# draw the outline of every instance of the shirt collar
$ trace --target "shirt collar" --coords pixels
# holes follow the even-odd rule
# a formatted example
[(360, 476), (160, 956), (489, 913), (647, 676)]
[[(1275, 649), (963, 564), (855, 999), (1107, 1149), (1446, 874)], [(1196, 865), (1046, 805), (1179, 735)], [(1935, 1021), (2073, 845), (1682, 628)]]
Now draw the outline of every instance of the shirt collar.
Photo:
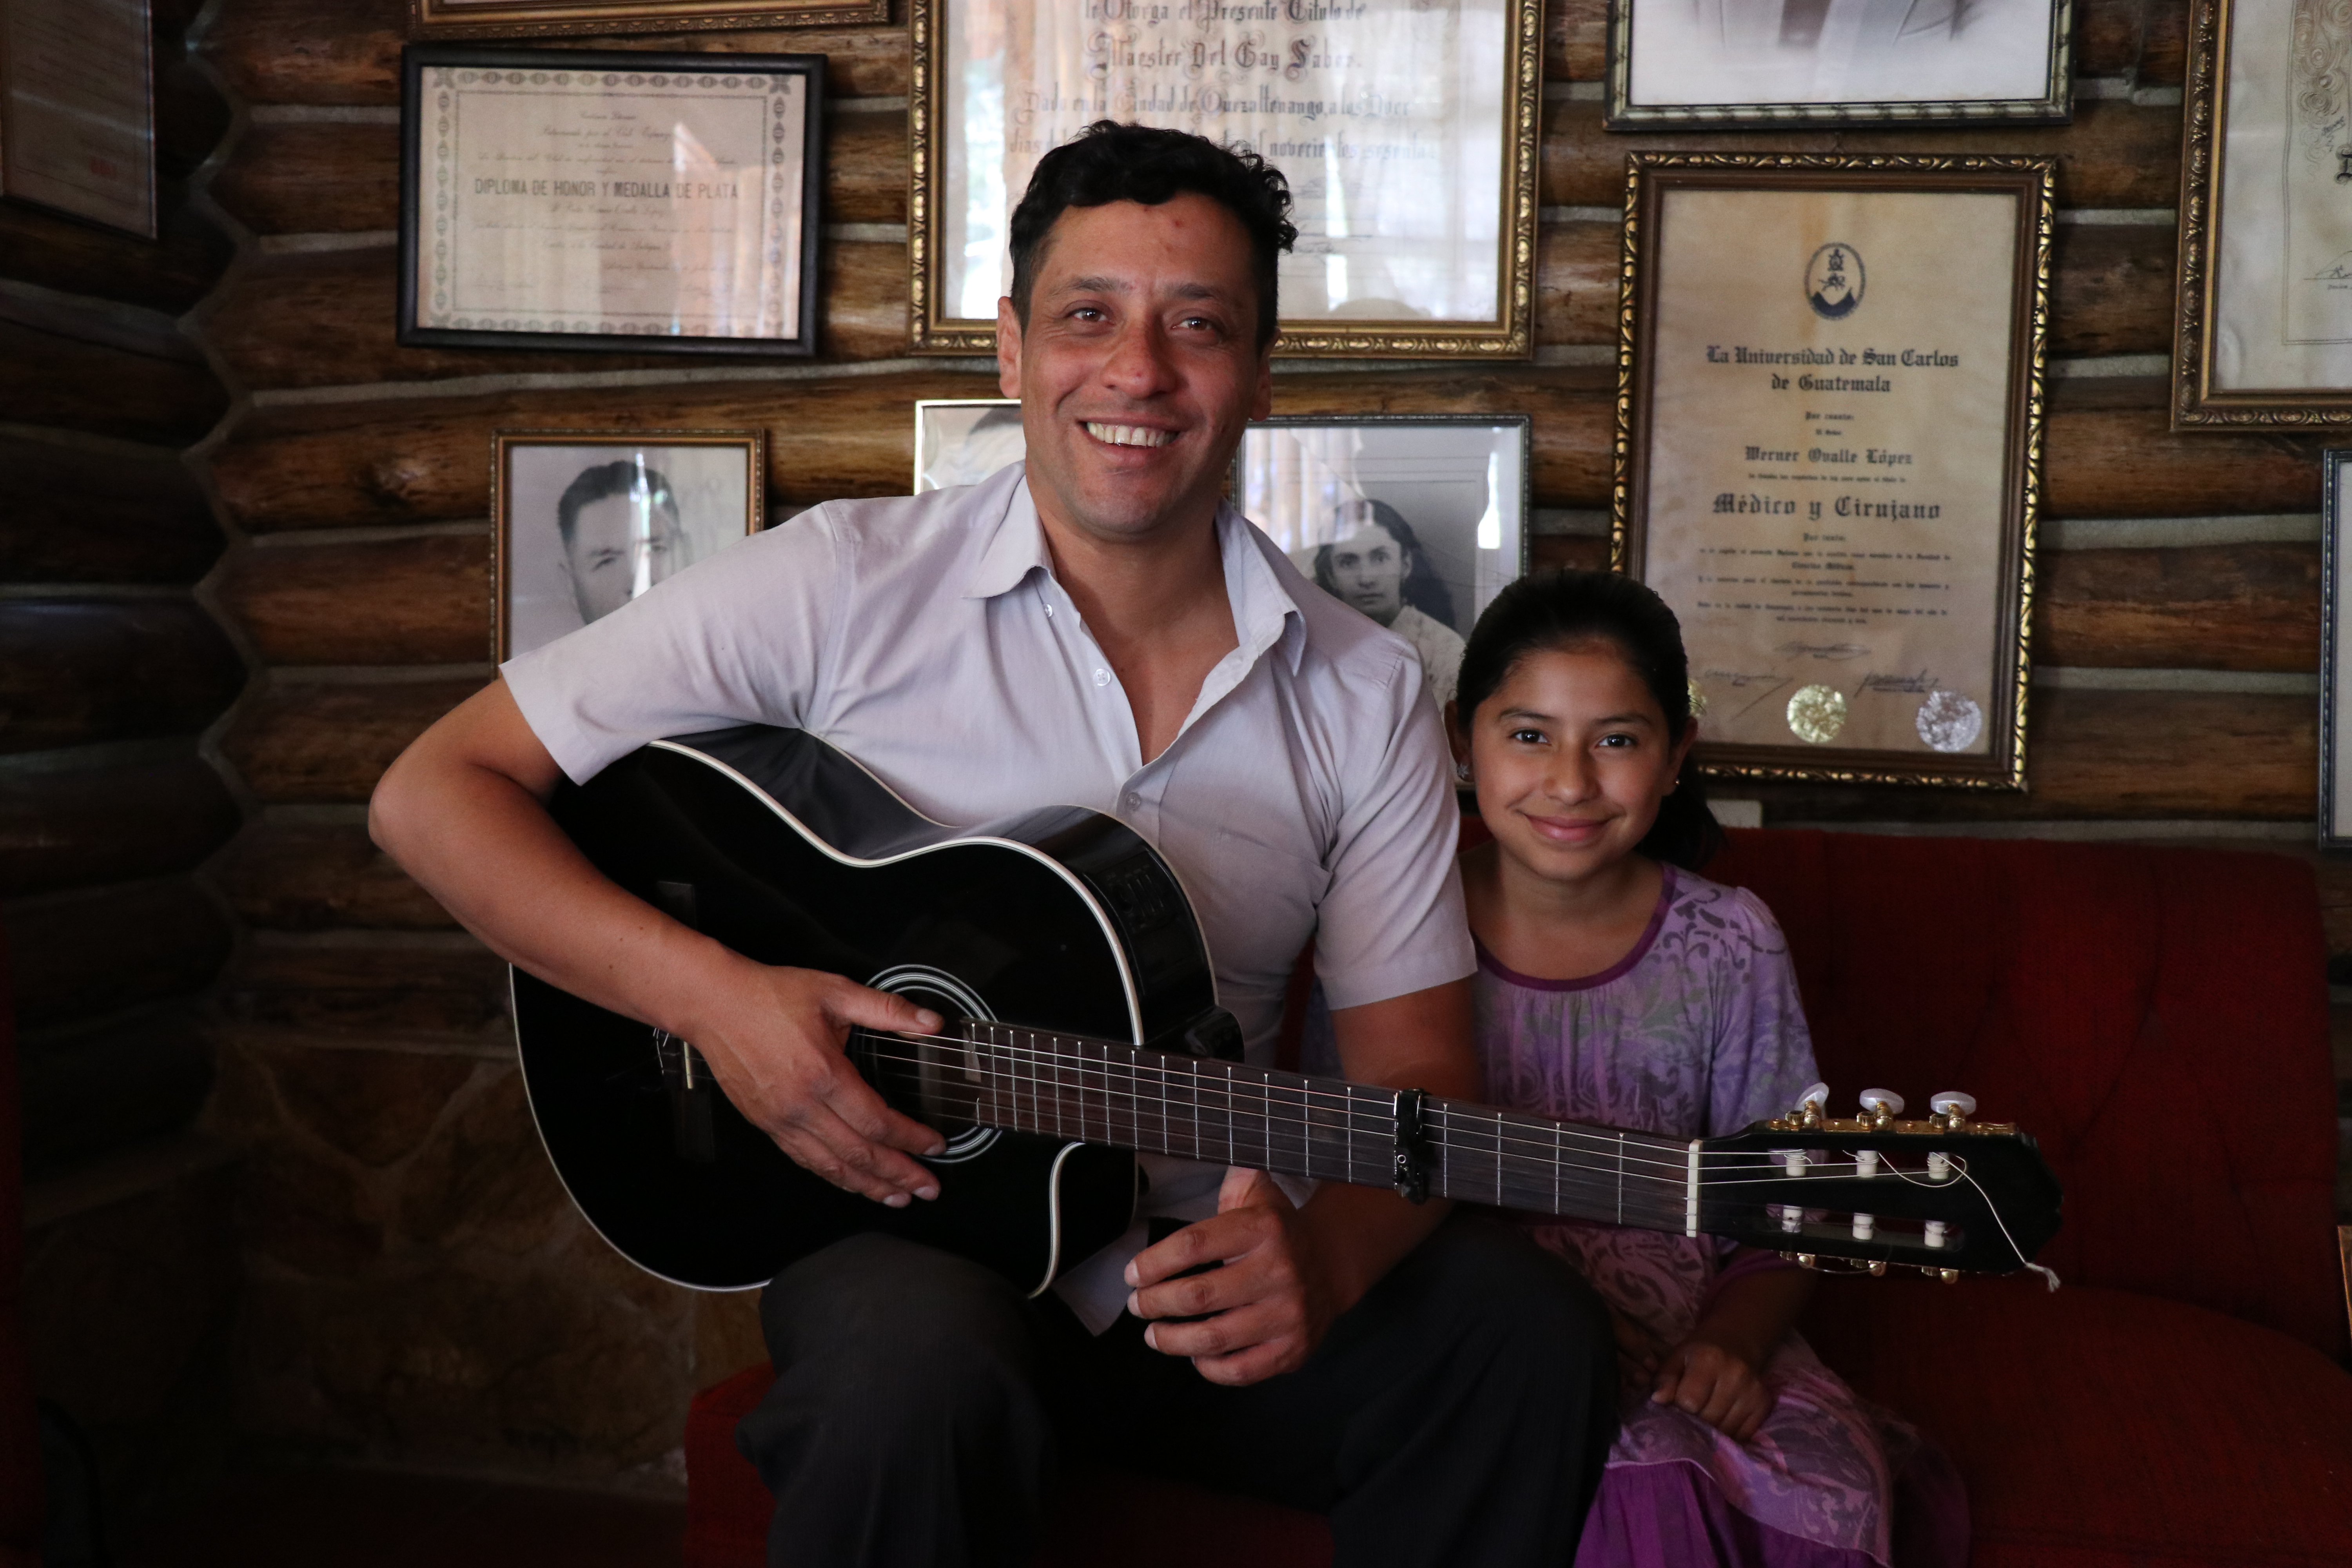
[[(1278, 642), (1292, 673), (1296, 675), (1305, 654), (1306, 620), (1288, 585), (1267, 556), (1275, 547), (1231, 505), (1221, 502), (1215, 523), (1229, 599), (1239, 644), (1250, 664)], [(968, 577), (963, 597), (992, 598), (1020, 586), (1034, 570), (1051, 572), (1051, 558), (1023, 465), (1014, 464), (982, 483), (971, 501), (983, 514), (994, 510), (999, 521)]]

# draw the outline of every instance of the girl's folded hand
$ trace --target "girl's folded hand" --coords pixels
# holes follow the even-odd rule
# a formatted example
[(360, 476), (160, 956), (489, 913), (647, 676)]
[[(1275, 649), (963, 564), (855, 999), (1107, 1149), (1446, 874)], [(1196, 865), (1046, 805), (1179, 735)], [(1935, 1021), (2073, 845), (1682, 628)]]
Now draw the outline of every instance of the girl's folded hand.
[(1744, 1444), (1756, 1433), (1774, 1403), (1754, 1360), (1738, 1349), (1699, 1332), (1667, 1352), (1656, 1374), (1652, 1397), (1654, 1404), (1672, 1404), (1705, 1421), (1733, 1440)]

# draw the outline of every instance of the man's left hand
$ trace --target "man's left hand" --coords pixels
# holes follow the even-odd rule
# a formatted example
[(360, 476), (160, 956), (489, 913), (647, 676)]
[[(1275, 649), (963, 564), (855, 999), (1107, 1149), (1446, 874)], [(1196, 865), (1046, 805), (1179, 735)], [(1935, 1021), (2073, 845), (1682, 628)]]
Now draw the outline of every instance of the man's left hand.
[[(1187, 1226), (1138, 1255), (1128, 1266), (1129, 1310), (1148, 1321), (1145, 1342), (1164, 1354), (1190, 1357), (1203, 1378), (1221, 1384), (1242, 1386), (1297, 1369), (1308, 1358), (1334, 1321), (1349, 1305), (1316, 1238), (1316, 1228), (1264, 1172), (1229, 1169), (1219, 1194), (1219, 1215)], [(1203, 1265), (1221, 1264), (1198, 1274), (1174, 1278)]]

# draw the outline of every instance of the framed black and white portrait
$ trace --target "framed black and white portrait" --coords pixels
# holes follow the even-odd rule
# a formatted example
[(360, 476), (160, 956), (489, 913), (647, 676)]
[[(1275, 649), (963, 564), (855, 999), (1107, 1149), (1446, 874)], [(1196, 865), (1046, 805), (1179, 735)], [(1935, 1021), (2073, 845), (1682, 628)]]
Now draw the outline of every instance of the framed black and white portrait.
[(2006, 121), (2063, 123), (2071, 119), (2071, 0), (1610, 0), (1606, 124), (1612, 130), (1821, 123)]
[(1237, 456), (1233, 487), (1235, 502), (1318, 586), (1403, 637), (1419, 651), (1433, 693), (1441, 703), (1451, 699), (1466, 638), (1478, 615), (1503, 587), (1525, 573), (1529, 503), (1529, 419), (1526, 416), (1398, 416), (1275, 418), (1249, 426)]
[(1007, 465), (1025, 458), (1025, 437), (1017, 399), (929, 399), (917, 401), (913, 492), (918, 493), (978, 483)]
[(569, 431), (501, 431), (493, 437), (495, 656), (499, 662), (534, 650), (613, 612), (667, 578), (760, 530), (764, 524), (766, 441), (764, 432), (659, 431), (618, 435)]

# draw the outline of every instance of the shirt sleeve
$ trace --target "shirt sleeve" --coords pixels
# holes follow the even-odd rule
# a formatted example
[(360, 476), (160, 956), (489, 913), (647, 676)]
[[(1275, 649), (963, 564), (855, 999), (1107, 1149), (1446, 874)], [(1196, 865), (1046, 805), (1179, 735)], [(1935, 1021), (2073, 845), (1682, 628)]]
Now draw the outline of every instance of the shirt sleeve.
[(1814, 1050), (1787, 942), (1768, 907), (1745, 889), (1728, 890), (1725, 942), (1730, 962), (1718, 970), (1727, 988), (1717, 1016), (1709, 1096), (1708, 1135), (1723, 1137), (1792, 1109), (1799, 1094), (1817, 1079)]
[(583, 784), (613, 762), (653, 740), (751, 722), (798, 727), (816, 710), (839, 632), (834, 608), (845, 602), (851, 562), (824, 507), (819, 508), (719, 552), (577, 631), (503, 665), (500, 672), (530, 727), (571, 780)]
[(1455, 857), (1461, 823), (1440, 721), (1415, 662), (1400, 658), (1381, 697), (1382, 707), (1359, 717), (1361, 743), (1353, 747), (1332, 858), (1330, 886), (1318, 911), (1315, 965), (1329, 1006), (1336, 1010), (1381, 1001), (1464, 978), (1475, 970)]

